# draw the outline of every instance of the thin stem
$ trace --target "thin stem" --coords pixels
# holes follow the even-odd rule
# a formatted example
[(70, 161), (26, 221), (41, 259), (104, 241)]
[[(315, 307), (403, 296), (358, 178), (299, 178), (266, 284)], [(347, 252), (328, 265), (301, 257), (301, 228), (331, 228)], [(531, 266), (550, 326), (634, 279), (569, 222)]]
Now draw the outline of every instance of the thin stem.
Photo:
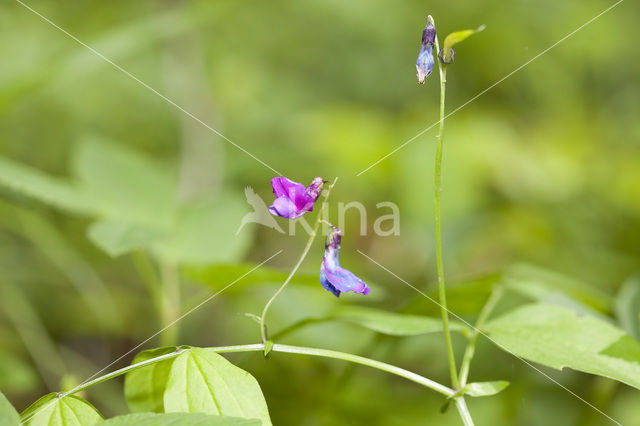
[(424, 386), (446, 396), (449, 396), (456, 392), (451, 389), (441, 384), (412, 372), (399, 367), (353, 354), (323, 349), (302, 347), (278, 344), (273, 344), (272, 352), (282, 352), (307, 355), (323, 357), (343, 360), (367, 366), (394, 374)]
[[(455, 357), (450, 334), (448, 312), (447, 306), (442, 247), (441, 210), (442, 172), (443, 141), (445, 110), (446, 76), (446, 65), (439, 61), (438, 54), (440, 50), (437, 36), (435, 37), (436, 59), (438, 65), (440, 80), (440, 112), (439, 131), (437, 139), (435, 170), (434, 206), (435, 214), (436, 242), (436, 253), (438, 284), (438, 291), (445, 341), (448, 357), (451, 382), (454, 389), (459, 389), (459, 382)], [(455, 400), (456, 407), (462, 419), (465, 426), (471, 426), (474, 424), (463, 397), (457, 397)], [(433, 21), (435, 27), (435, 22), (431, 16), (428, 17)]]
[(480, 333), (481, 329), (502, 296), (504, 292), (503, 287), (499, 286), (494, 288), (489, 298), (483, 307), (469, 338), (469, 341), (465, 350), (463, 357), (462, 365), (460, 371), (460, 387), (466, 386), (470, 368), (470, 365), (475, 353), (475, 349)]
[(167, 262), (162, 262), (161, 267), (162, 293), (162, 316), (163, 328), (173, 323), (173, 327), (168, 328), (162, 335), (161, 339), (164, 346), (168, 346), (175, 345), (179, 333), (179, 329), (178, 325), (175, 321), (178, 317), (180, 313), (180, 287), (178, 266), (173, 263)]
[[(405, 378), (447, 396), (453, 395), (455, 391), (441, 384), (412, 372), (393, 365), (347, 353), (323, 349), (274, 344), (271, 351), (276, 352), (308, 355), (343, 360), (367, 366)], [(67, 392), (61, 393), (59, 397), (64, 397), (81, 391), (85, 389), (143, 367), (177, 357), (182, 353), (190, 349), (178, 349), (174, 352), (149, 359), (117, 370), (82, 384)], [(216, 347), (206, 348), (217, 353), (247, 352), (264, 351), (264, 344), (256, 344)]]
[[(84, 383), (66, 392), (60, 394), (60, 398), (77, 393), (92, 386), (99, 384), (114, 378), (146, 366), (177, 357), (182, 353), (190, 349), (185, 348), (183, 349), (177, 349), (173, 352), (155, 357), (114, 371)], [(218, 353), (241, 352), (258, 351), (263, 349), (263, 344), (254, 344), (252, 345), (242, 345), (217, 347), (207, 348)]]
[[(445, 340), (448, 356), (451, 380), (453, 388), (458, 388), (459, 384), (457, 373), (457, 368), (451, 338), (446, 298), (445, 282), (442, 249), (441, 208), (441, 203), (442, 181), (441, 176), (443, 148), (444, 117), (445, 111), (446, 66), (446, 65), (437, 60), (439, 69), (440, 79), (440, 113), (439, 132), (437, 138), (437, 144), (435, 170), (435, 210), (436, 252), (439, 300)], [(436, 50), (436, 57), (439, 50), (439, 44), (436, 36), (435, 42)]]
[(465, 426), (474, 426), (474, 423), (467, 406), (464, 397), (458, 397), (454, 400), (457, 409)]
[(339, 178), (336, 177), (324, 196), (323, 202), (318, 212), (316, 220), (312, 232), (302, 253), (299, 259), (290, 273), (281, 286), (267, 302), (260, 317), (260, 323), (261, 337), (264, 344), (268, 338), (266, 324), (265, 322), (267, 313), (271, 305), (274, 301), (284, 289), (297, 271), (306, 257), (317, 234), (317, 231), (322, 221), (322, 217), (324, 209), (331, 191)]

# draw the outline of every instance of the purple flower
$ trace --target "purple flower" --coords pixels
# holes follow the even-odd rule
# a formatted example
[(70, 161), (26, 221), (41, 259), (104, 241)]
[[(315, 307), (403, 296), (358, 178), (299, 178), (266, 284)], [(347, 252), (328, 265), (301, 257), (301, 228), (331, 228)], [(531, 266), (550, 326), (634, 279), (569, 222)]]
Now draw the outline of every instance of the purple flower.
[(434, 60), (432, 52), (436, 34), (436, 30), (430, 15), (427, 19), (427, 24), (423, 31), (421, 43), (418, 57), (416, 61), (416, 67), (418, 80), (419, 84), (423, 84), (426, 78), (429, 76), (433, 69), (434, 65)]
[(366, 283), (360, 279), (351, 272), (341, 267), (339, 261), (339, 254), (341, 239), (341, 232), (339, 228), (331, 226), (331, 230), (325, 245), (325, 250), (322, 264), (320, 270), (320, 280), (323, 287), (327, 290), (331, 292), (338, 298), (341, 292), (346, 292), (351, 291), (365, 295), (369, 293), (370, 290)]
[(271, 182), (276, 199), (268, 209), (273, 215), (291, 219), (295, 219), (304, 214), (313, 210), (313, 205), (321, 193), (324, 180), (320, 177), (314, 178), (309, 186), (305, 188), (303, 184), (292, 181), (284, 177), (274, 177)]

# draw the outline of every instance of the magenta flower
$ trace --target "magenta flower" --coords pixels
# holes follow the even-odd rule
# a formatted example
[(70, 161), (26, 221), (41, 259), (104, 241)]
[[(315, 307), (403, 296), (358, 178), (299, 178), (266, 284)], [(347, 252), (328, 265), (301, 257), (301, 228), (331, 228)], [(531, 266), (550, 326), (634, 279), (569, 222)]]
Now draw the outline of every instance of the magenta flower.
[(268, 209), (273, 215), (291, 219), (295, 219), (312, 210), (314, 203), (320, 195), (324, 181), (321, 177), (314, 178), (309, 186), (305, 188), (303, 184), (292, 181), (284, 177), (274, 177), (271, 182), (276, 199)]
[(339, 228), (331, 226), (331, 230), (325, 245), (325, 250), (322, 264), (320, 270), (320, 280), (323, 287), (327, 290), (331, 292), (338, 298), (342, 292), (351, 291), (365, 295), (369, 293), (370, 290), (366, 283), (360, 279), (351, 272), (341, 267), (339, 261), (339, 253), (341, 241), (341, 232)]

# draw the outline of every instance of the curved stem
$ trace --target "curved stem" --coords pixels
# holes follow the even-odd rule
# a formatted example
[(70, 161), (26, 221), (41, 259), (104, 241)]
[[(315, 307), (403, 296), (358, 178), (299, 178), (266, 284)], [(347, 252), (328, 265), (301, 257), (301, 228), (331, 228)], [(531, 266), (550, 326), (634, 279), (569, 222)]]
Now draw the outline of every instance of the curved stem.
[[(59, 395), (60, 398), (79, 392), (90, 387), (104, 382), (119, 376), (146, 366), (177, 357), (182, 353), (189, 350), (188, 348), (177, 348), (175, 351), (168, 354), (162, 355), (134, 364), (130, 365), (81, 384), (70, 390)], [(259, 351), (263, 349), (264, 345), (260, 344), (255, 344), (251, 345), (245, 345), (227, 346), (208, 348), (218, 353), (240, 352)]]
[[(453, 395), (455, 391), (441, 384), (412, 372), (393, 365), (352, 354), (329, 350), (278, 344), (274, 344), (271, 351), (276, 352), (299, 354), (344, 360), (378, 369), (407, 379), (447, 396)], [(117, 370), (80, 385), (70, 391), (62, 393), (58, 396), (64, 397), (81, 391), (85, 389), (140, 368), (156, 363), (177, 357), (182, 353), (190, 349), (182, 347), (174, 352), (149, 359)], [(263, 351), (265, 344), (259, 344), (213, 347), (206, 349), (219, 353), (248, 352)]]
[(323, 349), (294, 346), (278, 344), (273, 344), (272, 352), (282, 352), (307, 355), (323, 357), (343, 360), (367, 366), (394, 374), (414, 382), (422, 385), (446, 396), (449, 396), (456, 392), (451, 389), (441, 384), (412, 372), (393, 365), (352, 354), (341, 352)]
[(306, 257), (317, 234), (317, 231), (322, 221), (322, 217), (324, 209), (331, 191), (339, 178), (336, 177), (324, 196), (323, 202), (319, 209), (314, 227), (305, 247), (298, 261), (287, 278), (285, 280), (282, 285), (267, 302), (260, 317), (260, 325), (261, 337), (264, 344), (268, 340), (266, 324), (265, 322), (267, 313), (271, 305), (274, 301), (284, 289), (297, 271)]
[[(443, 149), (444, 116), (445, 108), (446, 67), (438, 60), (440, 79), (440, 111), (439, 132), (437, 138), (436, 160), (435, 167), (435, 212), (436, 252), (439, 300), (445, 340), (448, 356), (451, 380), (453, 388), (458, 388), (459, 384), (457, 373), (457, 368), (451, 338), (446, 298), (445, 282), (442, 249), (441, 208), (441, 203), (442, 181), (441, 176)], [(436, 36), (435, 44), (436, 48), (436, 57), (439, 50), (439, 44)]]
[(494, 288), (489, 298), (483, 307), (474, 326), (466, 348), (463, 357), (462, 365), (460, 371), (460, 387), (466, 386), (469, 373), (470, 365), (475, 353), (475, 349), (480, 332), (481, 329), (505, 291), (502, 286)]

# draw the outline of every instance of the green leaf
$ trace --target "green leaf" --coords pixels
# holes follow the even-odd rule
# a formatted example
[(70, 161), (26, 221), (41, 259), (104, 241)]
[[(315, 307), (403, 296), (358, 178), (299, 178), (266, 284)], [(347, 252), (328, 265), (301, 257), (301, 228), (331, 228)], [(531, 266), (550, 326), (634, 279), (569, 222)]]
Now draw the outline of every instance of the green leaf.
[[(246, 275), (238, 284), (243, 286), (266, 283), (273, 284), (281, 284), (287, 278), (288, 274), (266, 266), (261, 266), (256, 269), (256, 264), (220, 264), (218, 265), (203, 267), (189, 267), (185, 268), (186, 275), (201, 283), (217, 289), (235, 280), (244, 275)], [(292, 285), (298, 285), (319, 286), (319, 276), (315, 274), (296, 273), (292, 279)]]
[(554, 304), (561, 301), (561, 295), (565, 295), (582, 303), (600, 312), (609, 312), (612, 301), (611, 296), (606, 293), (584, 283), (558, 273), (527, 264), (516, 264), (508, 269), (505, 273), (502, 281), (505, 287), (537, 301)]
[(83, 214), (88, 214), (94, 211), (90, 198), (78, 188), (66, 181), (47, 174), (38, 170), (4, 158), (0, 158), (0, 185), (4, 186), (14, 191), (25, 195), (50, 205), (76, 213)]
[(18, 425), (20, 421), (20, 417), (19, 415), (12, 405), (6, 398), (2, 392), (0, 392), (0, 425), (11, 426)]
[(505, 381), (493, 381), (489, 382), (479, 382), (469, 383), (464, 386), (457, 394), (467, 395), (475, 397), (479, 397), (488, 396), (494, 395), (500, 392), (509, 386), (509, 382)]
[(444, 53), (443, 58), (444, 63), (450, 63), (452, 60), (451, 54), (451, 50), (452, 46), (456, 44), (461, 42), (472, 35), (485, 29), (484, 24), (476, 29), (470, 29), (462, 30), (451, 33), (444, 38), (443, 49)]
[(112, 257), (116, 257), (136, 249), (145, 248), (163, 236), (164, 232), (154, 229), (148, 228), (138, 225), (114, 221), (100, 221), (92, 224), (89, 228), (87, 232), (89, 239), (100, 248)]
[[(441, 320), (437, 318), (407, 314), (395, 313), (372, 308), (356, 306), (340, 306), (331, 312), (327, 319), (333, 319), (353, 323), (377, 332), (389, 335), (398, 336), (407, 336), (438, 332), (442, 332), (442, 325)], [(459, 331), (464, 334), (468, 333), (468, 328), (462, 323), (454, 320), (450, 322), (450, 326), (451, 330)]]
[(272, 340), (267, 340), (264, 345), (264, 348), (263, 352), (265, 357), (269, 354), (273, 347), (274, 343)]
[(236, 235), (236, 222), (239, 226), (241, 219), (246, 212), (246, 204), (241, 197), (231, 194), (223, 194), (213, 199), (200, 200), (185, 206), (179, 210), (170, 237), (156, 245), (156, 253), (164, 259), (179, 263), (196, 264), (203, 264), (215, 262), (227, 262), (235, 259), (246, 250), (250, 242), (250, 234), (245, 232)]
[(177, 183), (175, 178), (166, 167), (131, 149), (122, 144), (118, 144), (96, 136), (89, 136), (79, 145), (75, 153), (73, 167), (83, 189), (91, 196), (91, 200), (101, 217), (119, 220), (123, 222), (140, 224), (149, 227), (165, 227), (171, 224), (176, 202)]
[(217, 416), (200, 413), (171, 413), (167, 414), (145, 413), (139, 413), (120, 416), (102, 421), (98, 426), (259, 426), (263, 423), (257, 419), (248, 419), (235, 417)]
[(74, 396), (66, 396), (61, 398), (55, 393), (50, 393), (39, 399), (21, 413), (21, 421), (28, 426), (91, 426), (97, 424), (102, 418), (101, 416), (93, 406), (81, 398)]
[(565, 367), (614, 379), (640, 389), (640, 344), (629, 337), (623, 331), (604, 321), (588, 315), (578, 315), (572, 310), (554, 305), (542, 304), (530, 304), (515, 310), (489, 322), (484, 329), (492, 340), (502, 349), (528, 360), (561, 370)]
[(489, 382), (479, 382), (469, 383), (452, 395), (446, 398), (445, 402), (440, 409), (440, 413), (445, 413), (453, 399), (459, 396), (466, 395), (477, 397), (489, 396), (497, 394), (509, 386), (509, 382), (505, 381), (493, 381)]
[(640, 346), (636, 340), (627, 335), (625, 335), (603, 350), (601, 354), (623, 359), (632, 362), (640, 363)]
[[(172, 365), (175, 359), (172, 358), (149, 365), (127, 373), (125, 377), (124, 388), (125, 396), (129, 407), (132, 412), (151, 412), (160, 413), (164, 412), (164, 393), (169, 377)], [(132, 362), (134, 364), (156, 357), (174, 352), (177, 347), (164, 347), (162, 348), (153, 349), (143, 351), (136, 355)]]
[(620, 322), (624, 330), (637, 340), (640, 340), (640, 275), (636, 275), (626, 280), (621, 287), (614, 301), (613, 308), (616, 316)]
[(258, 383), (250, 374), (230, 363), (219, 354), (205, 349), (193, 348), (178, 356), (173, 363), (169, 380), (164, 396), (164, 406), (166, 412), (199, 412), (218, 415), (260, 419), (264, 425), (271, 425), (267, 406)]

